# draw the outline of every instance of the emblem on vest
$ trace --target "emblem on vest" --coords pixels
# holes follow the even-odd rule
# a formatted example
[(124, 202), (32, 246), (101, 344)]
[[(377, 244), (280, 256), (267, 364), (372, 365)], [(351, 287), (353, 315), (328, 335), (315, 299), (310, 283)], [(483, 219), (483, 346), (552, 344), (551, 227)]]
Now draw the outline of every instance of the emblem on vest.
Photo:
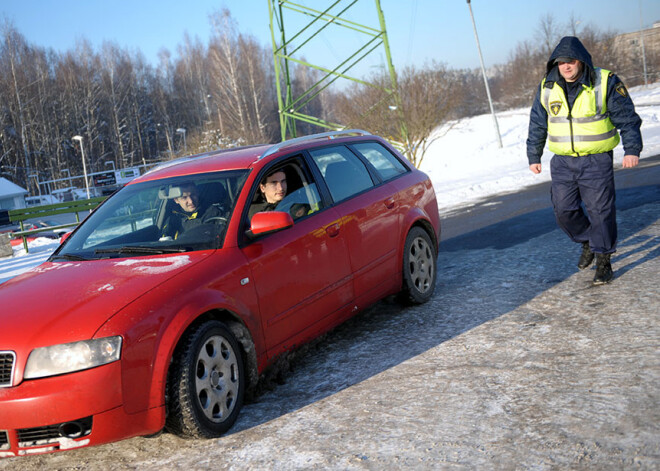
[(554, 116), (557, 116), (562, 106), (562, 102), (560, 101), (554, 101), (556, 102), (552, 102), (548, 105), (550, 106), (550, 110)]

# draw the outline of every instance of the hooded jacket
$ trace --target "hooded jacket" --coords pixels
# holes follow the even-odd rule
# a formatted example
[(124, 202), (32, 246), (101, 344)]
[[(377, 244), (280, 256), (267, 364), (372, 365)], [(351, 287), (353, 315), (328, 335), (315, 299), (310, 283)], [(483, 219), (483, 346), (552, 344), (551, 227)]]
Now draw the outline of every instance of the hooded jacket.
[[(537, 91), (530, 114), (530, 120), (527, 144), (527, 153), (529, 164), (540, 163), (547, 137), (548, 121), (548, 113), (541, 103), (542, 84), (557, 84), (563, 88), (569, 107), (572, 108), (578, 94), (585, 87), (593, 87), (597, 78), (597, 72), (593, 65), (591, 56), (587, 50), (578, 38), (569, 36), (562, 38), (550, 57), (546, 65), (546, 74)], [(635, 111), (633, 102), (620, 79), (614, 74), (610, 73), (607, 81), (606, 100), (606, 108), (612, 123), (620, 132), (625, 154), (639, 156), (642, 149), (641, 128), (641, 120)], [(555, 60), (564, 57), (570, 57), (581, 61), (584, 65), (583, 74), (574, 84), (567, 83), (561, 75)]]

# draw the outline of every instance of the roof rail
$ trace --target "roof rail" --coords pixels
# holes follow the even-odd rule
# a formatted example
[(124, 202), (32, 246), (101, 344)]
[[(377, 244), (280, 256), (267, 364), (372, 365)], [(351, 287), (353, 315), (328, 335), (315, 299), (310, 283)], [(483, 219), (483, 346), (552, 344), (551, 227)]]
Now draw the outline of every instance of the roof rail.
[(356, 129), (349, 129), (351, 130), (332, 131), (330, 132), (320, 133), (304, 136), (287, 140), (274, 145), (267, 149), (260, 157), (260, 159), (272, 154), (282, 149), (302, 142), (320, 139), (333, 139), (341, 137), (356, 135), (372, 135), (367, 131)]
[(173, 159), (168, 161), (158, 163), (147, 172), (144, 174), (148, 173), (175, 165), (193, 160), (198, 158), (214, 156), (218, 154), (230, 152), (255, 147), (259, 147), (264, 144), (253, 144), (251, 145), (239, 146), (235, 147), (218, 149), (190, 155)]

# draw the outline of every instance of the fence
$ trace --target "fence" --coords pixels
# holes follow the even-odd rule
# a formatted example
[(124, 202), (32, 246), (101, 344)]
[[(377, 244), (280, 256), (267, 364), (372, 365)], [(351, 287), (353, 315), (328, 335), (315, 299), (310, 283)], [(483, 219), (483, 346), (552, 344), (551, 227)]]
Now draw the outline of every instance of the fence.
[[(20, 231), (12, 233), (12, 237), (21, 237), (25, 251), (28, 252), (28, 247), (27, 238), (33, 234), (65, 228), (77, 226), (80, 222), (80, 214), (94, 209), (108, 197), (103, 196), (94, 198), (40, 206), (29, 208), (17, 209), (8, 211), (9, 221), (13, 223), (19, 223), (20, 227)], [(75, 213), (76, 222), (59, 225), (27, 230), (25, 230), (24, 222), (29, 219), (44, 218), (42, 217)]]

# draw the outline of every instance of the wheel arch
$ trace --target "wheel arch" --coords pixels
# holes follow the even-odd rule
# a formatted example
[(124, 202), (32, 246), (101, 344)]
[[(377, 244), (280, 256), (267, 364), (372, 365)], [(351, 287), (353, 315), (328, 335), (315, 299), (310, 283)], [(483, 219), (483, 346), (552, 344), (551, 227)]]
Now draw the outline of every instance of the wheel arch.
[(408, 213), (404, 221), (402, 235), (400, 243), (400, 255), (404, 254), (403, 253), (405, 242), (409, 232), (415, 227), (420, 227), (427, 232), (433, 243), (436, 254), (437, 255), (439, 248), (439, 227), (437, 232), (432, 222), (422, 211), (416, 208)]
[[(247, 380), (246, 389), (249, 391), (255, 387), (259, 379), (258, 364), (255, 344), (251, 334), (247, 327), (242, 321), (239, 316), (226, 309), (213, 309), (203, 313), (190, 322), (180, 334), (175, 346), (170, 355), (170, 361), (166, 373), (166, 381), (169, 381), (169, 376), (171, 364), (171, 359), (181, 347), (183, 341), (186, 337), (188, 333), (204, 322), (211, 320), (215, 320), (224, 323), (230, 331), (236, 338), (239, 343)], [(164, 384), (164, 394), (167, 389), (167, 384)]]

